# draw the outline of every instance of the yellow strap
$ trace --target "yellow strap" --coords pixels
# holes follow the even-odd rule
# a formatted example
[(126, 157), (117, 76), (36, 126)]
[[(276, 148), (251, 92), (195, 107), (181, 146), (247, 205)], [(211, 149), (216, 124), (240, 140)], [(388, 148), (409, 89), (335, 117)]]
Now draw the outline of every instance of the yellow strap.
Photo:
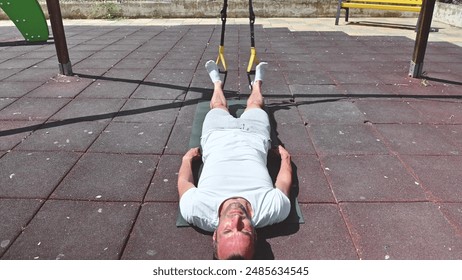
[(383, 3), (399, 5), (399, 4), (406, 5), (422, 5), (423, 0), (348, 0), (342, 2), (354, 2), (373, 3)]
[(351, 3), (346, 2), (342, 3), (342, 7), (347, 8), (359, 8), (370, 9), (391, 10), (407, 11), (412, 12), (420, 12), (421, 8), (420, 6), (405, 6), (389, 5), (369, 4)]
[(247, 69), (247, 73), (250, 73), (254, 65), (256, 65), (260, 62), (259, 61), (257, 57), (256, 50), (254, 47), (251, 47), (251, 52), (249, 60)]
[(217, 65), (219, 65), (220, 61), (222, 64), (225, 72), (226, 70), (227, 72), (227, 66), (226, 61), (224, 55), (224, 46), (221, 46), (220, 44), (219, 49), (218, 56), (216, 62)]

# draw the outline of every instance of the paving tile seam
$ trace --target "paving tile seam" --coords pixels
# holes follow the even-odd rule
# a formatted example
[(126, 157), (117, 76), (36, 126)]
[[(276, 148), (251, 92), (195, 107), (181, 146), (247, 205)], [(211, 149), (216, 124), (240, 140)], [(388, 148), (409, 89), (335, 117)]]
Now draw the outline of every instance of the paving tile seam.
[[(3, 257), (13, 245), (19, 237), (23, 234), (24, 230), (28, 227), (34, 218), (36, 217), (40, 210), (46, 202), (46, 200), (44, 199), (29, 199), (32, 200), (39, 200), (40, 204), (31, 216), (29, 220), (21, 226), (19, 233), (18, 233), (11, 239), (9, 244), (8, 245), (5, 249), (3, 253), (0, 253), (0, 261)], [(4, 199), (2, 198), (0, 198), (0, 199)]]

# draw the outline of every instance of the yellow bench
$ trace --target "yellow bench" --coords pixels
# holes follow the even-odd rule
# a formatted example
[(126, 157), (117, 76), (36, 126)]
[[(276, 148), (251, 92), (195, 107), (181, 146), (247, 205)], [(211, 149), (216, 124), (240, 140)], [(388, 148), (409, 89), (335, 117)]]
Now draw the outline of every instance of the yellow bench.
[(422, 4), (422, 0), (369, 0), (365, 1), (357, 0), (338, 0), (338, 5), (336, 18), (335, 25), (338, 25), (341, 9), (345, 9), (345, 21), (348, 21), (350, 8), (365, 9), (393, 10), (399, 11), (416, 12), (420, 12)]

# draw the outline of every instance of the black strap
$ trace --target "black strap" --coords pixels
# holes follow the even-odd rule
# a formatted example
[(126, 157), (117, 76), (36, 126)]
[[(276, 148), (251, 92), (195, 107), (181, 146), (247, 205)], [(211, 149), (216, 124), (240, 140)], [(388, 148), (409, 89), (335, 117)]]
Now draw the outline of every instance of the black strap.
[(221, 17), (222, 25), (221, 38), (220, 45), (223, 46), (224, 46), (225, 30), (226, 23), (227, 17), (227, 9), (228, 5), (227, 0), (224, 0), (224, 4), (222, 9), (220, 13)]

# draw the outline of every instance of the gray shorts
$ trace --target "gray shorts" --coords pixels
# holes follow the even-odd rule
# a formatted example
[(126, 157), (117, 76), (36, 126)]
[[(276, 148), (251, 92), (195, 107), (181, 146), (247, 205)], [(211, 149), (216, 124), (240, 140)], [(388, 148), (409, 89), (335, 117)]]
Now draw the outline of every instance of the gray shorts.
[(246, 111), (238, 118), (233, 117), (230, 113), (220, 108), (216, 108), (209, 111), (206, 116), (203, 123), (202, 130), (202, 136), (215, 130), (234, 129), (239, 129), (243, 131), (260, 134), (267, 139), (270, 139), (270, 125), (269, 118), (267, 114), (263, 109), (257, 108), (250, 109)]

